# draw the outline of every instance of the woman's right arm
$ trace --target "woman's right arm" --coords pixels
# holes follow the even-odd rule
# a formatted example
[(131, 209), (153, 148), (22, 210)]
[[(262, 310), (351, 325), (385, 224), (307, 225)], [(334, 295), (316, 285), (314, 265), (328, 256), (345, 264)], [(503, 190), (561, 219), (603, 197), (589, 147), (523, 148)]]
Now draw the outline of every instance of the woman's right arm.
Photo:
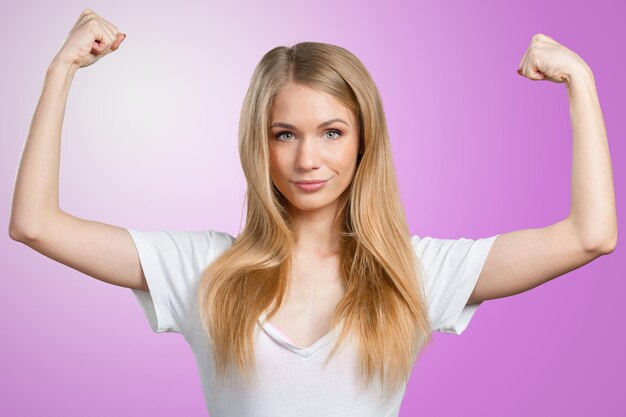
[(79, 68), (90, 65), (119, 47), (125, 36), (115, 27), (88, 9), (83, 12), (46, 72), (43, 89), (33, 117), (19, 163), (12, 203), (9, 233), (11, 238), (25, 244), (48, 257), (102, 281), (123, 287), (148, 290), (137, 252), (131, 236), (126, 229), (94, 221), (77, 218), (61, 210), (58, 201), (61, 132), (68, 94), (74, 75)]

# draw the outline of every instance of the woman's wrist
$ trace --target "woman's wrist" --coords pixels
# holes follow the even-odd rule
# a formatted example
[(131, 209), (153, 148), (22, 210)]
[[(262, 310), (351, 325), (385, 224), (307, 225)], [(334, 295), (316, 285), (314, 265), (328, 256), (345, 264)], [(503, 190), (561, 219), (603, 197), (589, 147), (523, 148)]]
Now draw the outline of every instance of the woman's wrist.
[(585, 62), (581, 62), (581, 63), (577, 65), (571, 70), (567, 73), (567, 78), (564, 82), (570, 86), (574, 83), (589, 82), (595, 82), (593, 73), (591, 69)]
[(78, 64), (72, 63), (62, 59), (57, 56), (53, 59), (48, 68), (47, 74), (53, 74), (51, 73), (57, 74), (59, 73), (67, 75), (74, 75), (79, 68)]
[(582, 63), (574, 68), (573, 70), (568, 73), (565, 82), (569, 97), (572, 98), (580, 92), (580, 90), (586, 90), (590, 89), (595, 90), (595, 79), (592, 70), (586, 63)]

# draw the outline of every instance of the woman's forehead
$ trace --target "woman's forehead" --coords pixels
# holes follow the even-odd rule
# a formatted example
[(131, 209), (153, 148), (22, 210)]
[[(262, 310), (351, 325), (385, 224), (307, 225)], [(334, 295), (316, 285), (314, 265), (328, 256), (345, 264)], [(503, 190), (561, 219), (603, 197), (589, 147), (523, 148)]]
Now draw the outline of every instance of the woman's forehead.
[(317, 127), (322, 123), (335, 119), (341, 119), (352, 127), (354, 119), (352, 112), (332, 95), (322, 91), (316, 90), (307, 86), (291, 84), (282, 88), (273, 99), (270, 114), (270, 125), (277, 123), (288, 124), (294, 126), (304, 126)]

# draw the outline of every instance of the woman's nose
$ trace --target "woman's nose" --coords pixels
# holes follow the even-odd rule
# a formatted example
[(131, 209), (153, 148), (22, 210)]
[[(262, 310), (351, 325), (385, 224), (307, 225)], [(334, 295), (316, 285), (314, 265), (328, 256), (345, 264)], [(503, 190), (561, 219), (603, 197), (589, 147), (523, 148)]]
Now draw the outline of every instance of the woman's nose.
[(303, 169), (311, 169), (319, 167), (319, 152), (318, 145), (315, 140), (315, 138), (308, 138), (301, 141), (299, 145), (297, 150), (296, 163), (297, 167)]

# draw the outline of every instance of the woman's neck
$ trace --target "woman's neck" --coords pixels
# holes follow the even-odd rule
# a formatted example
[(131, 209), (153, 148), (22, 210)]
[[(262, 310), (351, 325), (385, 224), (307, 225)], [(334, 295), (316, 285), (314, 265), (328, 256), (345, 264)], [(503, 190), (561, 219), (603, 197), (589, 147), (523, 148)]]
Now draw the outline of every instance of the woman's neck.
[(312, 255), (322, 257), (334, 256), (338, 254), (339, 248), (339, 224), (334, 223), (335, 212), (336, 208), (331, 206), (315, 210), (304, 210), (292, 209), (291, 213), (296, 231), (296, 241), (295, 256), (308, 256)]

